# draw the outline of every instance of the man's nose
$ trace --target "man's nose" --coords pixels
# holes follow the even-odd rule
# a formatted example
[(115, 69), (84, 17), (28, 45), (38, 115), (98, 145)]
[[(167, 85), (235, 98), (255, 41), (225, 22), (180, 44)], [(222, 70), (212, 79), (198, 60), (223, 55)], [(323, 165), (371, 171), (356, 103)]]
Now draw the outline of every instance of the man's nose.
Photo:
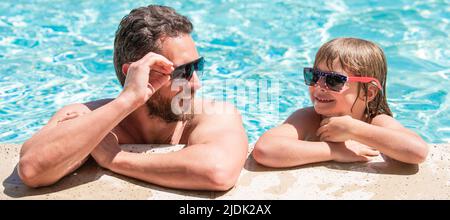
[(190, 78), (189, 84), (192, 90), (194, 90), (194, 91), (199, 89), (200, 87), (201, 89), (201, 83), (199, 78), (196, 71), (195, 73), (194, 71), (194, 73), (191, 79)]

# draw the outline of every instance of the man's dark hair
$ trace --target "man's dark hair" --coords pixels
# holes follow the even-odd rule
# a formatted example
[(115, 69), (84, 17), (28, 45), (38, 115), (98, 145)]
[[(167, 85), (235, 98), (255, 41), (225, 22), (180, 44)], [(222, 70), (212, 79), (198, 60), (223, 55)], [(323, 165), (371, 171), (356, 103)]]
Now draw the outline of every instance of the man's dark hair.
[(162, 41), (161, 40), (166, 37), (176, 37), (185, 34), (190, 34), (194, 27), (187, 17), (180, 15), (172, 8), (166, 6), (152, 5), (147, 6), (134, 9), (122, 19), (115, 35), (114, 48), (114, 65), (117, 76), (123, 87), (125, 81), (125, 77), (122, 72), (122, 65), (129, 62), (137, 61), (150, 52), (160, 53)]

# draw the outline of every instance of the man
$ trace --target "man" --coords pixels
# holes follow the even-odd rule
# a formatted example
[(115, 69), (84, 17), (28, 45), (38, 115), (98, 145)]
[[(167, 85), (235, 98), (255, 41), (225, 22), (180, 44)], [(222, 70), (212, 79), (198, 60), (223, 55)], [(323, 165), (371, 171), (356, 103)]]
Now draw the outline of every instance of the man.
[[(116, 33), (114, 47), (114, 64), (117, 76), (123, 87), (122, 92), (113, 100), (100, 100), (83, 104), (71, 104), (57, 111), (47, 124), (23, 144), (18, 170), (21, 178), (27, 186), (36, 187), (53, 184), (82, 165), (91, 154), (99, 165), (114, 172), (163, 186), (184, 189), (211, 190), (228, 190), (235, 184), (246, 159), (248, 141), (243, 127), (241, 118), (234, 107), (228, 104), (191, 99), (178, 99), (183, 92), (175, 85), (175, 79), (187, 80), (188, 94), (192, 94), (200, 87), (197, 72), (203, 69), (203, 58), (200, 58), (190, 34), (194, 28), (189, 20), (168, 7), (151, 5), (132, 10), (121, 22)], [(147, 155), (122, 151), (118, 144), (186, 144), (182, 150), (165, 154), (153, 154)]]

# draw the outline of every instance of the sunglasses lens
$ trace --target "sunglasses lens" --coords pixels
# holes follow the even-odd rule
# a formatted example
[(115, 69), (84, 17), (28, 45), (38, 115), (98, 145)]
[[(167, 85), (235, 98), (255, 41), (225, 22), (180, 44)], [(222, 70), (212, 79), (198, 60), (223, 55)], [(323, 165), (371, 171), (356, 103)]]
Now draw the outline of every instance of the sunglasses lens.
[(315, 76), (313, 69), (311, 68), (304, 68), (304, 80), (306, 85), (309, 86), (314, 86), (317, 81), (318, 80), (314, 81), (315, 79), (314, 74)]
[(185, 68), (183, 79), (184, 78), (188, 80), (190, 80), (192, 76), (194, 71), (193, 64), (188, 64), (190, 65), (186, 65)]
[(172, 78), (176, 79), (180, 78), (184, 78), (184, 74), (185, 76), (184, 72), (185, 72), (184, 68), (177, 68), (173, 71), (172, 76)]
[(172, 74), (172, 78), (176, 78), (175, 79), (179, 78), (183, 78), (187, 80), (190, 80), (192, 77), (195, 71), (199, 73), (203, 73), (204, 59), (202, 56), (201, 58), (190, 63), (182, 65), (178, 67), (174, 70)]
[(334, 91), (340, 91), (344, 86), (346, 81), (346, 77), (342, 75), (335, 74), (331, 74), (326, 76), (326, 84), (328, 88)]
[(205, 63), (203, 56), (198, 62), (194, 64), (194, 68), (196, 72), (199, 77), (203, 75), (204, 67), (204, 61)]
[(330, 90), (338, 92), (341, 91), (345, 84), (347, 80), (346, 76), (330, 72), (322, 72), (316, 69), (312, 68), (304, 68), (304, 76), (305, 84), (309, 86), (315, 86), (319, 81), (322, 76), (326, 79), (325, 80), (326, 85)]

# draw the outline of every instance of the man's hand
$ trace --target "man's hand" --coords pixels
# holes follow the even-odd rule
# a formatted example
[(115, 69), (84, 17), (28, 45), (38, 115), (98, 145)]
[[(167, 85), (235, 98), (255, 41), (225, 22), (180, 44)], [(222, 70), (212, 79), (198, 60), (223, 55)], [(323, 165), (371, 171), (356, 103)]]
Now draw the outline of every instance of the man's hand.
[(358, 142), (349, 140), (349, 141), (338, 143), (330, 143), (331, 149), (331, 154), (332, 160), (339, 162), (368, 162), (371, 158), (379, 155), (379, 152), (369, 147)]
[(97, 145), (97, 146), (91, 153), (91, 155), (100, 166), (105, 168), (110, 169), (110, 166), (113, 160), (121, 150), (118, 144), (118, 141), (115, 135), (111, 132)]
[(161, 55), (151, 52), (150, 52), (138, 61), (132, 63), (128, 66), (124, 68), (124, 70), (126, 77), (123, 90), (120, 96), (124, 94), (127, 99), (131, 99), (132, 103), (137, 107), (142, 105), (163, 85), (170, 80), (170, 73), (174, 70), (173, 63), (166, 58)]
[(332, 142), (343, 142), (352, 139), (353, 132), (356, 128), (359, 123), (364, 123), (347, 115), (347, 116), (334, 117), (326, 118), (321, 121), (320, 127), (315, 134), (319, 137), (321, 141)]

